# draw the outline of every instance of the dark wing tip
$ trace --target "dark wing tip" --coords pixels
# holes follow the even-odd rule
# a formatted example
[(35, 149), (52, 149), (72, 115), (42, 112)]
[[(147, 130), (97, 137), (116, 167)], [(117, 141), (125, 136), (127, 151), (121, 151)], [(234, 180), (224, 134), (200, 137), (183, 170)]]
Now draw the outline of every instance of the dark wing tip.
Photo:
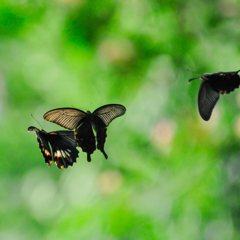
[(118, 109), (119, 110), (118, 117), (124, 115), (126, 113), (126, 109), (123, 105), (119, 105), (119, 104), (115, 106), (117, 110)]
[(201, 117), (204, 121), (208, 121), (210, 119), (212, 112), (208, 113), (209, 114), (204, 113), (204, 111), (203, 110), (199, 108), (199, 112)]
[(122, 104), (121, 107), (122, 105), (123, 114), (121, 115), (124, 115), (126, 111), (126, 109)]
[(29, 127), (28, 128), (28, 132), (33, 131), (33, 128), (35, 128), (31, 126)]
[(39, 129), (35, 127), (31, 126), (29, 127), (28, 128), (28, 132), (35, 131), (35, 132), (39, 132)]

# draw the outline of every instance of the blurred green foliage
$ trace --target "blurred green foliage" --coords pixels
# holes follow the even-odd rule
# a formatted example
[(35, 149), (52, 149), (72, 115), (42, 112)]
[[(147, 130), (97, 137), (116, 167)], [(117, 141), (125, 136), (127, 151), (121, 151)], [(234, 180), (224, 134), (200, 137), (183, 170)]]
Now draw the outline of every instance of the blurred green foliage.
[[(199, 116), (197, 108), (197, 97), (200, 81), (196, 80), (187, 85), (187, 81), (198, 73), (239, 70), (240, 57), (239, 2), (235, 0), (205, 1), (113, 0), (56, 0), (52, 1), (2, 0), (0, 4), (0, 126), (1, 130), (0, 145), (0, 239), (64, 239), (125, 240), (168, 239), (172, 240), (203, 239), (219, 240), (240, 239), (240, 113), (240, 94), (238, 90), (220, 99), (209, 122), (204, 122)], [(113, 121), (108, 129), (105, 149), (109, 157), (106, 161), (99, 150), (93, 154), (91, 163), (86, 162), (86, 154), (80, 151), (77, 163), (67, 169), (59, 170), (54, 164), (49, 169), (45, 164), (34, 135), (26, 132), (30, 125), (40, 127), (31, 114), (37, 119), (46, 131), (60, 130), (59, 126), (43, 120), (42, 115), (49, 110), (60, 107), (73, 107), (92, 111), (103, 104), (122, 103), (128, 109), (124, 116)]]

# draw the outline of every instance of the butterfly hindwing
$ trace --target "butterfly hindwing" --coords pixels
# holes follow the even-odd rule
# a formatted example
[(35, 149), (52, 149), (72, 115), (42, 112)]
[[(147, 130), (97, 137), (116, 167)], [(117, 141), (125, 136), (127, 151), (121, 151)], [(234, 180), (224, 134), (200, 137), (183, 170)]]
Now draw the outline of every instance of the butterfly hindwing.
[(57, 132), (52, 132), (48, 133), (49, 142), (52, 148), (52, 150), (54, 161), (59, 168), (66, 168), (70, 165), (72, 166), (78, 156), (79, 151), (76, 149), (77, 145), (75, 141), (74, 132), (72, 131), (55, 131)]
[(88, 162), (91, 162), (91, 157), (90, 155), (96, 150), (96, 146), (95, 137), (92, 129), (91, 120), (90, 118), (86, 117), (82, 122), (80, 126), (76, 129), (75, 134), (76, 141), (78, 146), (82, 148), (82, 151), (87, 153), (87, 158)]
[(99, 149), (103, 154), (106, 159), (108, 159), (108, 157), (104, 150), (104, 145), (106, 140), (107, 134), (106, 135), (107, 129), (107, 128), (105, 124), (99, 117), (95, 116), (94, 116), (93, 120), (94, 124), (93, 126), (96, 133), (97, 143), (97, 149)]
[(45, 163), (47, 163), (49, 167), (52, 161), (52, 156), (50, 148), (48, 142), (45, 137), (45, 135), (48, 133), (42, 132), (39, 131), (38, 135), (37, 140), (39, 144), (39, 148), (45, 160)]
[(66, 168), (70, 165), (72, 166), (78, 156), (79, 151), (75, 148), (77, 147), (75, 140), (74, 133), (73, 131), (60, 131), (52, 132), (48, 133), (43, 130), (40, 130), (34, 127), (30, 127), (29, 126), (28, 131), (35, 131), (39, 145), (40, 150), (44, 158), (49, 167), (51, 162), (54, 161), (58, 167), (59, 168)]

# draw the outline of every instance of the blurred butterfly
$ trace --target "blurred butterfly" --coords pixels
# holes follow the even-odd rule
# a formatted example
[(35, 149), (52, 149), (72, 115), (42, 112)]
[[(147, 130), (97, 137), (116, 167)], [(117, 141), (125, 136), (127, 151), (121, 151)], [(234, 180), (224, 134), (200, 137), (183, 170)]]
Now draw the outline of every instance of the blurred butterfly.
[[(107, 128), (111, 121), (116, 118), (125, 114), (126, 109), (124, 106), (117, 104), (109, 104), (98, 108), (92, 113), (89, 111), (85, 112), (81, 110), (73, 108), (60, 108), (52, 110), (48, 112), (43, 116), (45, 120), (55, 123), (63, 127), (71, 130), (75, 129), (75, 138), (78, 146), (82, 148), (82, 151), (87, 153), (87, 158), (88, 162), (91, 162), (91, 155), (96, 149), (96, 142), (97, 139), (97, 148), (102, 152), (107, 160), (108, 157), (104, 150), (104, 145), (106, 140), (107, 134), (106, 135)], [(93, 132), (93, 128), (96, 133), (96, 141), (95, 136)]]
[(61, 168), (66, 168), (70, 165), (72, 166), (78, 156), (79, 151), (75, 148), (77, 147), (75, 140), (74, 133), (73, 131), (59, 131), (51, 132), (47, 133), (47, 132), (43, 130), (39, 130), (38, 128), (31, 126), (28, 129), (29, 132), (33, 130), (36, 134), (39, 145), (40, 150), (45, 160), (49, 167), (51, 162), (54, 161), (58, 168), (63, 169)]
[(193, 80), (198, 78), (202, 79), (202, 81), (198, 94), (198, 106), (199, 112), (202, 118), (206, 121), (210, 119), (212, 112), (213, 109), (217, 102), (219, 98), (220, 94), (228, 94), (233, 91), (234, 91), (234, 89), (238, 88), (240, 84), (240, 78), (238, 74), (239, 70), (238, 71), (232, 72), (225, 72), (207, 73), (197, 77), (189, 80), (188, 83)]

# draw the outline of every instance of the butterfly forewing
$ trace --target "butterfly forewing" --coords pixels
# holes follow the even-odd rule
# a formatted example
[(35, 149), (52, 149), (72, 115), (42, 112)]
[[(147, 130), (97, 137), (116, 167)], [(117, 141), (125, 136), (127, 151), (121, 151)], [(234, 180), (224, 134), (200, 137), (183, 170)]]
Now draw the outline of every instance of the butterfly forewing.
[(72, 108), (60, 108), (52, 110), (51, 110), (44, 114), (44, 116), (43, 116), (45, 120), (55, 123), (61, 126), (70, 130), (76, 129), (83, 117), (84, 118), (86, 115), (86, 113), (78, 109)]
[(116, 118), (125, 114), (126, 110), (127, 109), (123, 106), (118, 104), (108, 104), (110, 105), (106, 105), (99, 108), (94, 111), (93, 114), (97, 116), (103, 121), (106, 126), (108, 126), (112, 120)]
[(45, 163), (47, 163), (49, 167), (52, 160), (52, 156), (50, 148), (48, 142), (44, 137), (44, 133), (39, 132), (39, 137), (37, 137), (37, 140), (39, 144), (39, 148), (45, 160)]
[(52, 160), (52, 155), (51, 150), (49, 146), (48, 142), (46, 138), (47, 134), (44, 130), (39, 130), (38, 128), (30, 126), (28, 129), (28, 132), (33, 131), (36, 133), (38, 144), (39, 142), (39, 148), (45, 160), (45, 163), (47, 163), (49, 167)]
[(200, 87), (198, 95), (198, 104), (199, 112), (202, 118), (206, 121), (208, 121), (209, 120), (212, 113), (212, 111), (217, 102), (219, 98), (219, 93), (214, 90), (210, 85), (209, 81), (205, 80), (203, 80)]

